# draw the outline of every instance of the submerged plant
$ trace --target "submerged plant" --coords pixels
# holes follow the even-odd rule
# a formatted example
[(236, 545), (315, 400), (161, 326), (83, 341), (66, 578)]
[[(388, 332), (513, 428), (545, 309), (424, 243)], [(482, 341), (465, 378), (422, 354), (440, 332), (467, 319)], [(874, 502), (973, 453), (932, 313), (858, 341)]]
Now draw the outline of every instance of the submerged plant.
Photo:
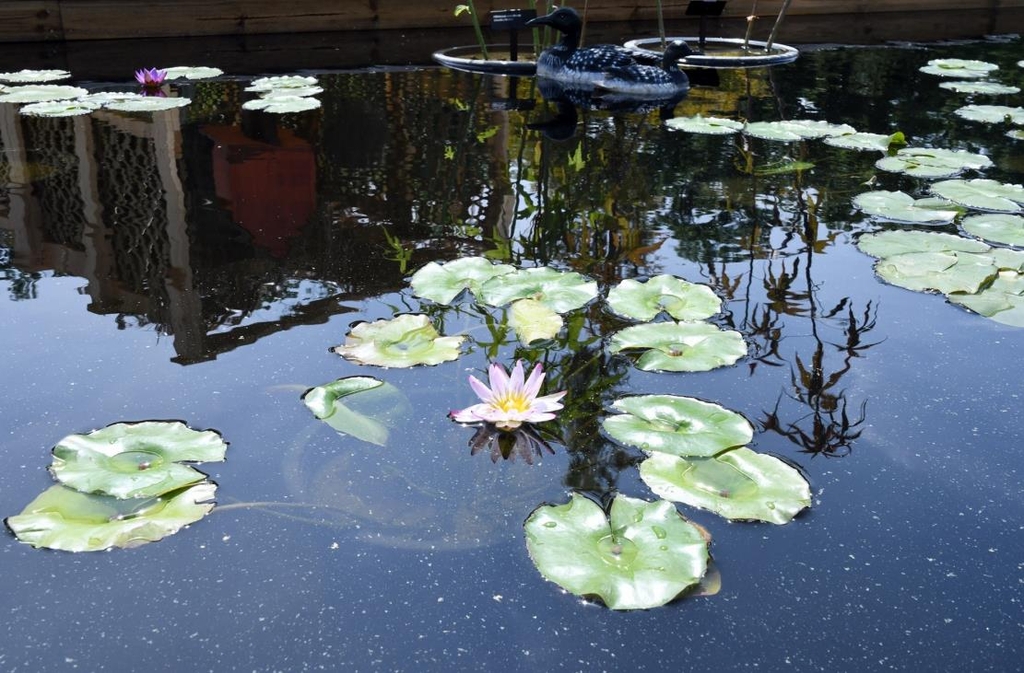
[(542, 365), (537, 364), (528, 378), (525, 378), (523, 360), (518, 360), (510, 375), (501, 363), (492, 363), (489, 368), (489, 387), (474, 376), (469, 377), (470, 386), (482, 402), (460, 410), (450, 411), (450, 417), (460, 423), (489, 423), (501, 430), (515, 430), (525, 423), (534, 423), (555, 419), (555, 412), (563, 408), (559, 400), (565, 395), (565, 391), (543, 396), (538, 396), (545, 377)]

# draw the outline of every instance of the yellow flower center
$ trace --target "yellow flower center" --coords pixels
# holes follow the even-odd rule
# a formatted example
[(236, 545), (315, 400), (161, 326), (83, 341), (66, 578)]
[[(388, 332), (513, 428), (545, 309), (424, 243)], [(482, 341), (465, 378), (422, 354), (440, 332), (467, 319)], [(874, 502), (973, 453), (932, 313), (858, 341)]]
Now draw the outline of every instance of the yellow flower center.
[(531, 401), (529, 397), (521, 394), (509, 393), (499, 398), (495, 399), (494, 406), (505, 413), (514, 412), (527, 412), (531, 407)]

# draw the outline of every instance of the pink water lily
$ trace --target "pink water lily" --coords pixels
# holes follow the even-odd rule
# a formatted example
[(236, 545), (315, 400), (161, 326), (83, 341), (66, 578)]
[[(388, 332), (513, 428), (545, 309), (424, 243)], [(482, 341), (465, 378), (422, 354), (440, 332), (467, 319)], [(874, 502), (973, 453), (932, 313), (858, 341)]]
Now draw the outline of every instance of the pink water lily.
[(559, 400), (565, 395), (565, 391), (538, 397), (545, 375), (540, 364), (535, 366), (528, 379), (524, 380), (524, 361), (518, 360), (509, 376), (502, 364), (492, 363), (489, 369), (489, 387), (473, 376), (468, 377), (470, 385), (482, 402), (461, 410), (453, 410), (449, 415), (454, 421), (466, 423), (487, 422), (502, 430), (514, 430), (524, 423), (533, 423), (555, 419), (555, 412), (563, 408)]
[(154, 88), (160, 86), (166, 78), (167, 72), (164, 70), (153, 68), (148, 69), (143, 68), (135, 72), (135, 77), (138, 83), (144, 87), (149, 88)]

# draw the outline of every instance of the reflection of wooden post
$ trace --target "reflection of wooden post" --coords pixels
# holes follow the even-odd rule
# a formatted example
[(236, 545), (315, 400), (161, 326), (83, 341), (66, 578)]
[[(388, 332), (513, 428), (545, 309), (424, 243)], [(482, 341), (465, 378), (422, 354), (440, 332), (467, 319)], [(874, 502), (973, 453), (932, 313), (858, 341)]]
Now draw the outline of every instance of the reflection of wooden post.
[(78, 185), (83, 205), (84, 230), (81, 243), (84, 249), (84, 256), (78, 269), (73, 272), (84, 277), (88, 280), (86, 289), (94, 304), (101, 309), (116, 300), (117, 292), (109, 281), (114, 264), (113, 251), (103, 220), (103, 210), (99, 194), (99, 182), (92, 122), (89, 116), (74, 117), (74, 132), (75, 154), (77, 159)]
[(13, 232), (13, 260), (20, 266), (34, 267), (41, 243), (40, 231), (41, 211), (37, 199), (31, 195), (30, 176), (17, 104), (2, 104), (0, 108), (0, 145), (4, 149), (5, 157), (10, 167), (9, 183), (10, 183), (7, 219), (0, 219), (0, 226)]

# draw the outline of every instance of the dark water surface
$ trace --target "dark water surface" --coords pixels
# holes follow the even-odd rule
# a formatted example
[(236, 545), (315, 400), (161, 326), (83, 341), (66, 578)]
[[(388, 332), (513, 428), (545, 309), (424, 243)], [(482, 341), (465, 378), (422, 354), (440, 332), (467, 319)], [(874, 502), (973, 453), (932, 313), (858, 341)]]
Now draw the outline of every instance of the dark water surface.
[[(923, 195), (927, 182), (876, 172), (874, 154), (833, 149), (816, 140), (787, 145), (666, 130), (658, 112), (578, 111), (543, 100), (532, 84), (426, 68), (320, 74), (322, 111), (280, 117), (240, 111), (249, 77), (182, 85), (193, 104), (179, 112), (56, 119), (19, 118), (16, 106), (0, 105), (0, 381), (0, 516), (14, 515), (49, 485), (49, 451), (62, 437), (122, 421), (180, 418), (196, 429), (216, 428), (230, 443), (226, 463), (203, 465), (218, 484), (218, 506), (207, 518), (163, 541), (135, 549), (79, 554), (35, 550), (9, 535), (0, 542), (0, 669), (7, 671), (601, 670), (1004, 671), (1019, 669), (1024, 652), (1023, 330), (998, 324), (930, 296), (882, 284), (853, 242), (859, 233), (890, 227), (864, 218), (850, 203), (873, 175), (882, 187)], [(721, 591), (648, 611), (619, 613), (579, 600), (542, 579), (527, 555), (521, 523), (538, 504), (565, 502), (572, 490), (605, 500), (614, 493), (653, 499), (634, 467), (640, 456), (603, 438), (596, 424), (603, 406), (630, 392), (673, 393), (707, 399), (743, 413), (757, 428), (752, 447), (799, 464), (813, 486), (814, 506), (788, 525), (738, 524), (680, 505), (681, 512), (710, 529)], [(711, 285), (725, 302), (717, 323), (743, 332), (751, 352), (735, 366), (699, 374), (650, 374), (604, 352), (598, 336), (620, 325), (595, 303), (569, 320), (576, 333), (545, 350), (519, 348), (513, 334), (495, 337), (467, 301), (449, 310), (412, 297), (405, 278), (426, 262), (480, 253), (524, 266), (547, 264), (594, 277), (603, 292), (623, 278), (669, 273)], [(819, 118), (876, 133), (904, 132), (912, 144), (983, 152), (996, 164), (983, 177), (1024, 182), (1023, 142), (951, 113), (968, 102), (1020, 105), (1020, 96), (974, 98), (944, 90), (916, 69), (936, 57), (982, 58), (1000, 64), (995, 80), (1022, 85), (1022, 42), (1013, 38), (969, 45), (818, 50), (776, 69), (725, 72), (719, 87), (695, 87), (674, 112), (760, 120)], [(465, 376), (518, 357), (547, 362), (553, 389), (569, 389), (556, 453), (532, 465), (469, 453), (471, 431), (445, 419), (448, 411), (473, 401)], [(447, 333), (470, 334), (464, 357), (438, 367), (383, 370), (355, 365), (330, 352), (355, 322), (423, 310)], [(311, 416), (299, 398), (310, 387), (355, 374), (378, 376), (402, 390), (410, 402), (406, 424), (381, 448), (339, 435)], [(793, 157), (816, 164), (802, 173), (750, 174), (746, 150), (760, 169)]]

